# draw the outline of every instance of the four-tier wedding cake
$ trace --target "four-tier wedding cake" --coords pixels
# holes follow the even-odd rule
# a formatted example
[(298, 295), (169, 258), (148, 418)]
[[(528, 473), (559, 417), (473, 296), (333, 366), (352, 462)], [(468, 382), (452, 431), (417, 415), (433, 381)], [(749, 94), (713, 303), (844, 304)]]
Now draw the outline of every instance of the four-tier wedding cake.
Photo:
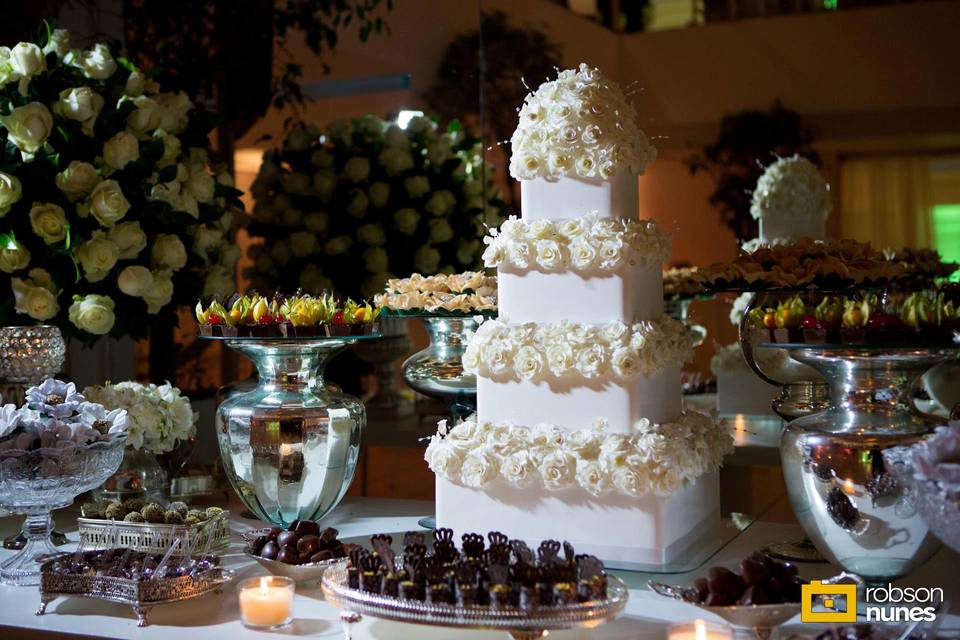
[(719, 523), (717, 468), (733, 444), (728, 431), (711, 418), (681, 409), (680, 368), (693, 351), (683, 324), (664, 315), (661, 266), (671, 252), (671, 239), (651, 220), (638, 220), (638, 176), (656, 155), (619, 87), (596, 70), (585, 66), (562, 72), (526, 98), (512, 142), (511, 174), (521, 181), (522, 219), (511, 218), (486, 239), (485, 265), (498, 268), (500, 318), (481, 323), (464, 356), (464, 368), (477, 374), (477, 415), (449, 429), (444, 423), (426, 451), (426, 459), (436, 475), (437, 525), (460, 531), (502, 531), (512, 537), (535, 541), (561, 534), (579, 548), (617, 566), (667, 563), (717, 530)]

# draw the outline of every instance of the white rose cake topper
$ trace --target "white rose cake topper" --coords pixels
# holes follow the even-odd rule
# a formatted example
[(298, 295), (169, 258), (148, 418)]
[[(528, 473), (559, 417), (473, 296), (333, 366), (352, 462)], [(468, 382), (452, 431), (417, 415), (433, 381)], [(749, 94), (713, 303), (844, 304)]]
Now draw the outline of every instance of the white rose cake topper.
[(830, 213), (831, 205), (829, 187), (818, 168), (809, 160), (797, 154), (787, 158), (779, 158), (766, 169), (759, 179), (753, 193), (751, 208), (751, 215), (758, 220), (780, 217), (789, 218), (811, 218), (817, 216), (825, 217)]
[(231, 241), (232, 211), (239, 208), (238, 194), (228, 173), (213, 174), (207, 152), (209, 127), (186, 95), (163, 92), (160, 86), (101, 43), (86, 50), (72, 48), (68, 32), (54, 29), (35, 42), (0, 48), (0, 291), (7, 291), (0, 313), (6, 324), (45, 322), (59, 326), (64, 333), (91, 342), (104, 334), (142, 336), (150, 329), (150, 317), (161, 313), (171, 319), (176, 305), (192, 303), (198, 295), (229, 294), (235, 287), (233, 280), (239, 250)]
[(636, 113), (617, 84), (613, 83), (594, 68), (582, 63), (578, 69), (561, 71), (556, 80), (544, 82), (535, 92), (528, 95), (519, 113), (519, 124), (512, 137), (511, 175), (518, 180), (529, 180), (541, 177), (553, 180), (566, 176), (609, 179), (621, 171), (642, 175), (647, 164), (656, 158), (656, 150), (636, 124)]

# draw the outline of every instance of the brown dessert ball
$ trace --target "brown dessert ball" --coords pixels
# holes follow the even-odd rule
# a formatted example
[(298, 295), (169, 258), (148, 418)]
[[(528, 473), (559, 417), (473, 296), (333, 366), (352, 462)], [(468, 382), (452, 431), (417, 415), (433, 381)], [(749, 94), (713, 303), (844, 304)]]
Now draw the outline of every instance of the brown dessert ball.
[(184, 518), (178, 511), (172, 510), (167, 510), (164, 514), (163, 518), (166, 524), (172, 524), (177, 525), (184, 524)]
[(199, 521), (204, 521), (208, 519), (205, 510), (191, 509), (187, 512), (187, 517), (193, 516), (195, 518)]
[(210, 506), (205, 511), (207, 518), (214, 518), (218, 516), (223, 513), (224, 509), (214, 506)]
[(124, 520), (126, 522), (137, 523), (141, 523), (145, 522), (145, 520), (141, 513), (137, 511), (133, 511), (125, 515)]
[(150, 503), (143, 507), (140, 512), (146, 521), (152, 523), (163, 523), (164, 519), (165, 509), (157, 503)]
[(189, 510), (188, 506), (185, 502), (179, 501), (170, 502), (169, 509), (177, 512), (183, 517), (187, 516)]
[(111, 520), (123, 520), (125, 516), (130, 512), (122, 503), (116, 501), (108, 504), (104, 511), (105, 518)]
[(184, 518), (184, 524), (189, 525), (193, 525), (197, 524), (201, 522), (195, 515), (189, 515)]
[(129, 511), (140, 511), (144, 507), (146, 503), (144, 499), (138, 498), (128, 498), (123, 501), (124, 507)]

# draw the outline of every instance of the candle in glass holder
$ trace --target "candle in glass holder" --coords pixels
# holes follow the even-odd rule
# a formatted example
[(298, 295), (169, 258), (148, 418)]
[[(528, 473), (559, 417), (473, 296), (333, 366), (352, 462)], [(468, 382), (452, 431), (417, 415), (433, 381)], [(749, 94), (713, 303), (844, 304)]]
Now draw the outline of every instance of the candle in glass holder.
[(238, 589), (239, 604), (242, 622), (245, 626), (256, 628), (276, 628), (288, 624), (292, 619), (292, 606), (294, 591), (294, 581), (289, 578), (278, 576), (263, 576), (247, 579), (240, 583)]
[(698, 619), (691, 623), (674, 624), (669, 627), (667, 635), (668, 640), (731, 640), (734, 636), (732, 628), (726, 625), (707, 622)]

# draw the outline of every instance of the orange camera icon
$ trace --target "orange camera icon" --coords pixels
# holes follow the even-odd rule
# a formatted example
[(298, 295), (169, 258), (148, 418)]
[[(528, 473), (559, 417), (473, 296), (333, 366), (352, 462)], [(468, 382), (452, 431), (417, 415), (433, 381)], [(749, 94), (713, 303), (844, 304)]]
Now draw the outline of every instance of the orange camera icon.
[(856, 584), (824, 584), (820, 581), (812, 581), (802, 586), (801, 595), (801, 621), (814, 623), (831, 622), (857, 622)]

